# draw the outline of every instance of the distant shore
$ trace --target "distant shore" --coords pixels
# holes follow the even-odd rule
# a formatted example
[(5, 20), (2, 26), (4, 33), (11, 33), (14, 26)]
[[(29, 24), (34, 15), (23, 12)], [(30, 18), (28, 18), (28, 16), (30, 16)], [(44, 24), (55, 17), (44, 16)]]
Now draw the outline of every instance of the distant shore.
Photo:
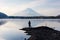
[(60, 16), (8, 16), (6, 17), (0, 17), (0, 19), (60, 19)]

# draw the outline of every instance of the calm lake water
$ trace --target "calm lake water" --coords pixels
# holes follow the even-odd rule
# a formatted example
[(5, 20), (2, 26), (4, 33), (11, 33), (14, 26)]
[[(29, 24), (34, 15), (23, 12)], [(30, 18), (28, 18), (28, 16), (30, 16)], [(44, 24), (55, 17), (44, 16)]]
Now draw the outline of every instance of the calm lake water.
[(59, 30), (60, 32), (60, 19), (7, 19), (0, 19), (0, 36), (5, 39), (8, 40), (25, 40), (23, 39), (28, 37), (24, 32), (24, 31), (18, 29), (21, 29), (25, 27), (28, 27), (28, 24), (29, 20), (31, 21), (31, 23), (32, 27), (45, 26), (46, 26), (56, 29), (54, 30)]

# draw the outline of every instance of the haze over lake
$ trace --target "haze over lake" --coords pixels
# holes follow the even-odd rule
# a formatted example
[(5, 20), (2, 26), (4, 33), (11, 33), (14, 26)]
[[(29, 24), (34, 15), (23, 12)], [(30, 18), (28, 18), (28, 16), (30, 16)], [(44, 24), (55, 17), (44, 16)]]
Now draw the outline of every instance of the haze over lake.
[[(55, 29), (60, 31), (60, 19), (7, 19), (0, 19), (0, 35), (3, 39), (10, 40), (17, 40), (15, 39), (20, 40), (25, 40), (23, 39), (28, 37), (24, 32), (24, 31), (18, 29), (20, 29), (26, 27), (28, 27), (28, 24), (29, 20), (31, 21), (32, 28), (33, 27), (44, 26), (47, 26)], [(2, 24), (1, 25), (1, 23), (2, 23)]]

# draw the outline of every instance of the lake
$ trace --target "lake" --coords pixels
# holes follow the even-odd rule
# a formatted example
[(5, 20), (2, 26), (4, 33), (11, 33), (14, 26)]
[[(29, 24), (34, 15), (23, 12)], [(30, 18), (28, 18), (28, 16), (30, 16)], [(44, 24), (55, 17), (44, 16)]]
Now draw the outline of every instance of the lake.
[(60, 19), (0, 19), (0, 38), (4, 40), (24, 40), (24, 38), (28, 38), (30, 36), (27, 36), (24, 32), (24, 31), (18, 29), (21, 29), (25, 27), (28, 27), (28, 22), (31, 21), (31, 26), (34, 27), (42, 26), (46, 26), (56, 29), (54, 30), (59, 30), (60, 32)]

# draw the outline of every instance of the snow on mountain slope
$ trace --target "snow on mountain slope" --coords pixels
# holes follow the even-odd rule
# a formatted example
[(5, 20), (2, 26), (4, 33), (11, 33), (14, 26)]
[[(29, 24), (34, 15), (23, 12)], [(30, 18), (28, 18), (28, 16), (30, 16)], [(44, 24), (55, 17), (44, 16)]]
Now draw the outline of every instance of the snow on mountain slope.
[(27, 9), (20, 12), (15, 13), (14, 16), (43, 16), (41, 15), (35, 11), (29, 8), (27, 8)]

